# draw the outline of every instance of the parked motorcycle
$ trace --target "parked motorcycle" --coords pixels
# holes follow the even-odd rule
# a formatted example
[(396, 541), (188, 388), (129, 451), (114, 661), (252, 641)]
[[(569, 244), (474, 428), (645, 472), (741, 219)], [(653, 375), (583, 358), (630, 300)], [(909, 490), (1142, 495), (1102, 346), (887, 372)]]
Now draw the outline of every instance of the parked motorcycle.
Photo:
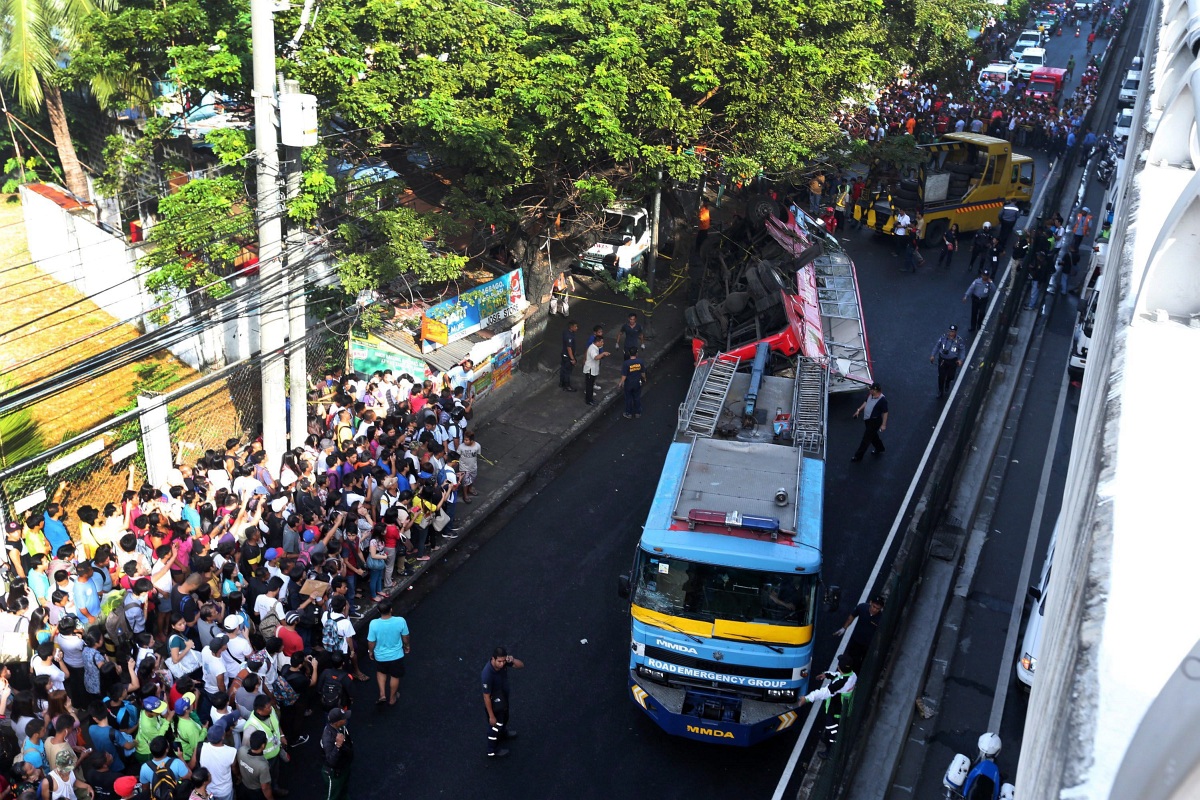
[(946, 800), (1015, 800), (1015, 787), (1010, 783), (1003, 782), (996, 759), (1001, 749), (1001, 740), (997, 734), (989, 732), (980, 736), (977, 743), (978, 753), (974, 761), (963, 754), (955, 754), (943, 778)]

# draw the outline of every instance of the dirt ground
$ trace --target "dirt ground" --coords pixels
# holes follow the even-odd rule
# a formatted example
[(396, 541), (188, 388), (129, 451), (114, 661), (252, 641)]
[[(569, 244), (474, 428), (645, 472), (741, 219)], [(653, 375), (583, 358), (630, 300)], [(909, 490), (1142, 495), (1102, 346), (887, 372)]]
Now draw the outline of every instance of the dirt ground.
[[(51, 278), (29, 262), (21, 205), (0, 197), (0, 332), (0, 372), (13, 387), (54, 375), (60, 369), (141, 335), (133, 325), (124, 325), (103, 333), (97, 332), (117, 321), (74, 289)], [(42, 400), (31, 410), (48, 446), (63, 441), (64, 435), (80, 433), (107, 419), (129, 402), (126, 396), (136, 376), (131, 365), (97, 377), (85, 385)], [(196, 378), (196, 371), (167, 354), (156, 356), (153, 360), (176, 369), (181, 381)], [(54, 348), (79, 340), (83, 340), (53, 355), (41, 357)], [(41, 320), (31, 321), (55, 309), (63, 309)]]
[[(118, 322), (74, 289), (51, 278), (30, 263), (21, 205), (0, 195), (0, 374), (12, 388), (51, 376), (70, 365), (140, 336), (138, 329), (130, 324), (99, 332)], [(241, 376), (234, 380), (213, 382), (170, 403), (172, 442), (187, 441), (200, 448), (219, 446), (228, 436), (245, 435), (255, 425), (257, 399), (249, 396), (257, 381)], [(31, 410), (47, 448), (101, 424), (130, 403), (129, 391), (137, 378), (133, 365), (118, 368), (38, 402)], [(109, 457), (113, 448), (136, 435), (136, 426), (125, 430), (107, 430), (104, 450), (69, 470), (74, 507), (86, 501), (98, 507), (118, 497), (126, 482), (129, 460), (114, 465)], [(202, 377), (199, 373), (164, 350), (146, 361), (174, 371), (176, 377), (169, 388), (178, 388)], [(33, 470), (17, 486), (5, 485), (3, 494), (9, 502), (37, 487), (48, 486), (44, 468)], [(192, 461), (199, 453), (189, 447), (183, 457)], [(69, 345), (59, 353), (47, 355), (53, 348)], [(247, 417), (240, 420), (235, 405)], [(54, 310), (46, 319), (33, 320)]]

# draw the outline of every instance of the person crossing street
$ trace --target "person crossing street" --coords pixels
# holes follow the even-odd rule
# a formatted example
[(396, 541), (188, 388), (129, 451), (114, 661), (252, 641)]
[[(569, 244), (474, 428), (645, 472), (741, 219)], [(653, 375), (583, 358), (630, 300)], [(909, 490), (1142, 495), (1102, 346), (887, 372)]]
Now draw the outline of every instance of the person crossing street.
[(881, 385), (877, 382), (871, 384), (867, 398), (854, 413), (853, 417), (862, 417), (865, 427), (864, 433), (858, 448), (850, 460), (854, 462), (861, 462), (869, 445), (875, 455), (882, 455), (886, 449), (878, 433), (886, 430), (888, 414), (888, 406), (887, 399), (883, 394)]
[(640, 417), (642, 413), (642, 406), (641, 393), (646, 376), (644, 363), (637, 355), (638, 351), (636, 347), (626, 349), (626, 358), (622, 365), (621, 376), (619, 384), (624, 392), (625, 404), (624, 419)]
[(938, 388), (937, 399), (941, 399), (948, 393), (954, 382), (957, 371), (962, 364), (965, 353), (965, 343), (957, 337), (957, 326), (952, 324), (936, 343), (930, 357), (931, 364), (936, 362), (938, 374)]
[(981, 327), (987, 309), (988, 301), (994, 285), (989, 270), (984, 270), (969, 286), (961, 301), (966, 303), (969, 297), (971, 304), (971, 320), (969, 332), (974, 332)]
[(508, 727), (509, 717), (509, 669), (520, 669), (524, 667), (524, 663), (508, 653), (506, 648), (502, 646), (496, 648), (481, 674), (484, 704), (489, 724), (488, 745), (487, 757), (492, 758), (502, 758), (509, 755), (509, 750), (500, 746), (501, 741), (518, 738), (517, 732)]

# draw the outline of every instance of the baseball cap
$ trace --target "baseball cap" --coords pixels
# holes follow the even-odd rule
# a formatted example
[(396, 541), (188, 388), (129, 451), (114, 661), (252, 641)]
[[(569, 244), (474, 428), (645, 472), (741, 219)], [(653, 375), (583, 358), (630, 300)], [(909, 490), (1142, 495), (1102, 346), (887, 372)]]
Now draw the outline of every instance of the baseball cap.
[(229, 637), (224, 635), (219, 635), (212, 638), (209, 646), (210, 652), (215, 652), (228, 645), (229, 641)]
[(265, 553), (265, 559), (268, 561), (272, 561), (277, 559), (279, 555), (279, 551), (275, 548), (268, 548)]
[(286, 507), (288, 502), (286, 497), (278, 497), (271, 501), (270, 508), (277, 513), (281, 513)]
[(132, 776), (122, 776), (113, 783), (115, 793), (121, 798), (131, 798), (137, 788), (138, 782), (136, 777)]
[(242, 618), (238, 615), (229, 615), (224, 618), (222, 627), (227, 631), (236, 631), (242, 624)]
[(5, 524), (5, 529), (6, 533), (13, 533), (19, 531), (21, 528), (20, 524), (14, 521), (10, 521)]
[(311, 543), (315, 540), (315, 535), (310, 531), (306, 531), (303, 535), (303, 541), (306, 543)]
[(166, 702), (156, 697), (148, 697), (143, 702), (143, 708), (150, 713), (163, 714), (168, 711), (168, 706)]
[(986, 270), (982, 271), (981, 276), (988, 277), (990, 277), (990, 271)]
[(191, 709), (191, 704), (185, 696), (179, 698), (174, 705), (174, 710), (177, 715), (184, 715)]
[(329, 711), (327, 715), (327, 721), (331, 723), (349, 719), (351, 715), (351, 711), (341, 708), (334, 708)]
[(953, 332), (957, 332), (958, 329), (956, 324), (951, 324), (948, 329), (949, 331)]
[(292, 611), (285, 614), (285, 623), (289, 625), (293, 625), (298, 622), (301, 618), (299, 612), (295, 611)]
[(218, 721), (211, 726), (207, 734), (207, 741), (210, 743), (216, 743), (222, 741), (226, 733), (226, 726), (221, 723), (221, 721)]

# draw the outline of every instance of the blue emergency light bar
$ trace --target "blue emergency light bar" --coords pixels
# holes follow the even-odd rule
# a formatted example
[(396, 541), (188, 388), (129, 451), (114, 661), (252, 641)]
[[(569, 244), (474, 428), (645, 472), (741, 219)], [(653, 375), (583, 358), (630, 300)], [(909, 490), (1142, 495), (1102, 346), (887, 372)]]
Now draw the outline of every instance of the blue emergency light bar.
[(756, 532), (777, 535), (780, 528), (780, 521), (776, 518), (751, 515), (742, 515), (736, 511), (726, 513), (718, 511), (691, 509), (687, 517), (689, 529), (693, 531), (698, 524), (721, 526), (731, 529), (737, 528)]

